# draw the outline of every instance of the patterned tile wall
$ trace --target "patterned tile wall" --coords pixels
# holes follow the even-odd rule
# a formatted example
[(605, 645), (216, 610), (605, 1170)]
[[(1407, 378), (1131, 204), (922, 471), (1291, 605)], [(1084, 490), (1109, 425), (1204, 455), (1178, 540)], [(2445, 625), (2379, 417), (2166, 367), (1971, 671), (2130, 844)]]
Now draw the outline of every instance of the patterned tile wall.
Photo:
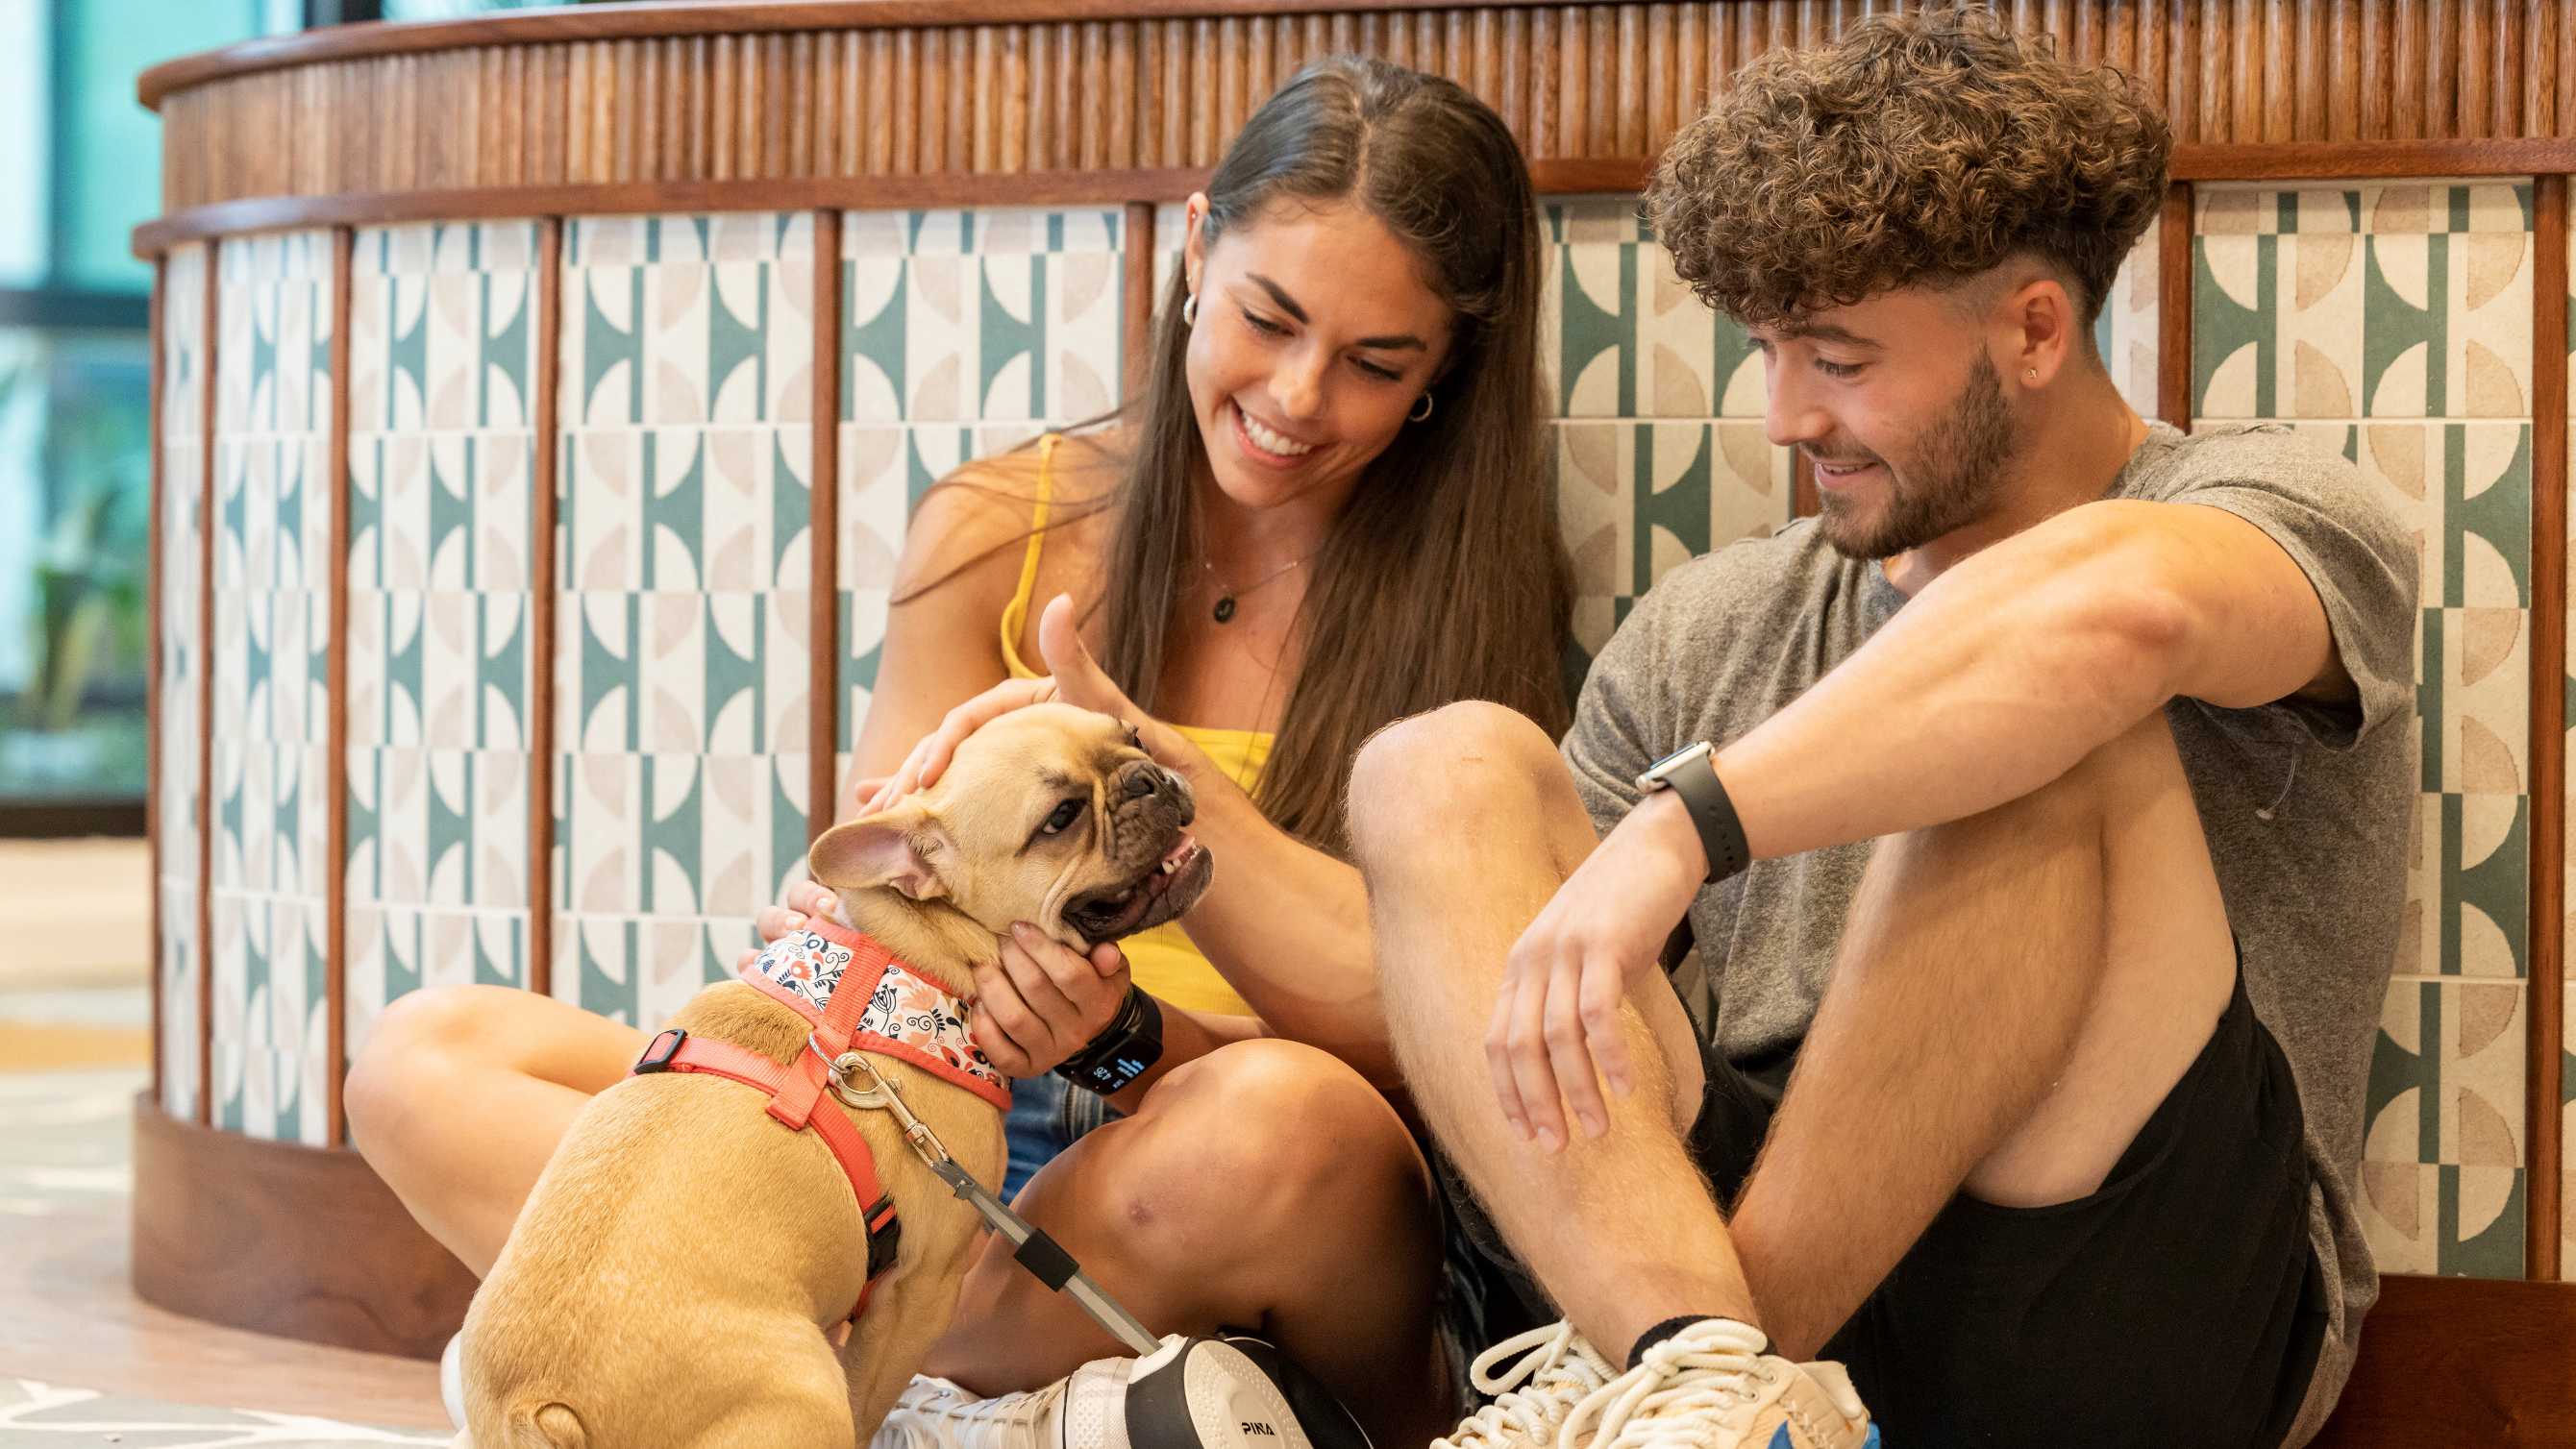
[(559, 489), (553, 985), (557, 996), (631, 1024), (659, 1021), (754, 942), (751, 913), (777, 896), (806, 839), (813, 226), (808, 214), (578, 218), (566, 222), (560, 365), (561, 481)]
[(352, 285), (350, 486), (347, 919), (349, 1051), (358, 1051), (386, 1002), (421, 985), (474, 982), (524, 986), (528, 978), (527, 823), (534, 436), (532, 431), (538, 227), (529, 221), (365, 229), (355, 239)]
[(319, 1143), (325, 1131), (324, 951), (329, 767), (326, 758), (329, 550), (334, 502), (329, 485), (330, 337), (334, 260), (329, 232), (316, 230), (226, 242), (218, 251), (214, 692), (212, 888), (215, 1124), (254, 1136)]
[(201, 598), (204, 461), (203, 445), (207, 246), (191, 243), (169, 252), (160, 285), (161, 329), (159, 442), (161, 551), (155, 562), (159, 599), (157, 831), (161, 874), (155, 883), (162, 920), (157, 969), (161, 1002), (162, 1107), (173, 1117), (186, 1118), (195, 1111), (198, 1079), (197, 982), (205, 948), (198, 931), (201, 693), (205, 652)]
[(837, 778), (848, 778), (851, 750), (875, 684), (891, 583), (910, 507), (938, 477), (971, 458), (1002, 452), (1046, 430), (1103, 414), (1119, 404), (1122, 383), (1124, 216), (1116, 209), (845, 213), (842, 226), (842, 409), (838, 448), (840, 488), (839, 592), (843, 635)]
[(2195, 224), (2194, 418), (2283, 418), (2346, 456), (2417, 531), (2422, 566), (2417, 665), (2422, 782), (2400, 949), (2373, 1064), (2362, 1184), (2366, 1225), (2383, 1271), (2510, 1277), (2522, 1272), (2525, 1220), (2523, 1078), (2527, 1007), (2528, 673), (2530, 587), (2532, 190), (2525, 184), (2414, 182), (2316, 190), (2205, 187)]

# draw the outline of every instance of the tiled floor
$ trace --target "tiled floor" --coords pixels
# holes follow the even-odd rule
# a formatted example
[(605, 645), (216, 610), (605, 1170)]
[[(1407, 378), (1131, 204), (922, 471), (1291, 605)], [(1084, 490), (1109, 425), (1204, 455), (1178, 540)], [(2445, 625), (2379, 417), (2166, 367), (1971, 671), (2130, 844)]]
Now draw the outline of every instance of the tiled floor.
[(333, 1349), (203, 1324), (143, 1303), (129, 1288), (132, 1102), (149, 1077), (143, 851), (133, 843), (0, 843), (0, 1043), (0, 1449), (86, 1444), (165, 1449), (446, 1443), (433, 1364)]

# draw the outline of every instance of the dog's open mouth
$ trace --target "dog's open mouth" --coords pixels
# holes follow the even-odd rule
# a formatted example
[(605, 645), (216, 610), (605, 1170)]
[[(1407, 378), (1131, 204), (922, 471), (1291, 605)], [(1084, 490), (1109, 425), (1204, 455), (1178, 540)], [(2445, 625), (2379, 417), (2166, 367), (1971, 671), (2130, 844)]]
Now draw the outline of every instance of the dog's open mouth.
[(1120, 887), (1087, 893), (1071, 902), (1064, 911), (1064, 920), (1092, 945), (1121, 938), (1172, 920), (1193, 904), (1212, 878), (1213, 858), (1190, 834), (1183, 832), (1170, 850), (1136, 879)]

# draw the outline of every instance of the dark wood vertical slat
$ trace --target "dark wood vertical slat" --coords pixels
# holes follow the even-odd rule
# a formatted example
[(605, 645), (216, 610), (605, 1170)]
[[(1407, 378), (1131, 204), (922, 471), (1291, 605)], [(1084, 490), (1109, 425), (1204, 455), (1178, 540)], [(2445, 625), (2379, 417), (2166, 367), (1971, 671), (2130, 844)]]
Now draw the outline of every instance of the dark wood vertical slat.
[(148, 560), (144, 571), (148, 619), (146, 723), (147, 779), (145, 818), (150, 895), (149, 996), (150, 1067), (149, 1094), (156, 1106), (164, 1101), (165, 904), (161, 806), (164, 768), (161, 727), (165, 608), (163, 568), (168, 481), (163, 459), (166, 446), (164, 405), (167, 374), (164, 351), (168, 276), (167, 254), (152, 258), (153, 281), (149, 313), (151, 358), (149, 390), (150, 426)]
[(1792, 475), (1792, 499), (1795, 517), (1810, 517), (1820, 512), (1820, 495), (1815, 481), (1812, 462), (1803, 450), (1791, 449)]
[(216, 441), (218, 419), (219, 307), (219, 262), (223, 243), (210, 240), (205, 247), (201, 445), (201, 505), (197, 515), (200, 551), (199, 610), (198, 811), (197, 972), (196, 991), (197, 1078), (196, 1121), (211, 1126), (214, 934), (211, 909), (213, 846), (212, 742), (214, 737), (215, 619)]
[(1141, 202), (1127, 204), (1124, 211), (1122, 316), (1125, 332), (1123, 402), (1141, 398), (1150, 380), (1154, 307), (1153, 265), (1156, 225), (1155, 206)]
[(541, 995), (552, 995), (554, 918), (552, 905), (553, 797), (555, 734), (558, 479), (561, 450), (558, 376), (566, 219), (551, 216), (540, 222), (537, 278), (536, 384), (532, 425), (535, 454), (531, 530), (532, 541), (527, 895), (530, 917), (527, 988)]
[(347, 1138), (344, 1096), (347, 1043), (347, 909), (349, 693), (349, 593), (348, 562), (350, 539), (351, 323), (353, 299), (354, 229), (333, 227), (332, 338), (329, 351), (332, 377), (328, 470), (331, 502), (326, 747), (327, 751), (325, 1004), (326, 1014), (326, 1143), (337, 1146)]
[(2192, 272), (2193, 188), (2188, 182), (2170, 184), (2159, 220), (2158, 416), (2177, 427), (2187, 430), (2191, 427), (2192, 327)]
[(842, 347), (841, 243), (842, 213), (827, 208), (814, 214), (813, 376), (810, 535), (811, 588), (809, 634), (809, 843), (835, 822), (838, 811), (837, 766), (838, 717), (842, 691), (837, 671), (841, 656), (837, 580), (838, 509), (837, 430), (840, 419), (840, 367)]
[(2566, 176), (2545, 176), (2535, 182), (2532, 520), (2531, 789), (2533, 816), (2528, 936), (2531, 941), (2526, 1075), (2527, 1213), (2526, 1271), (2532, 1279), (2555, 1280), (2561, 1274), (2563, 1036), (2566, 983), (2565, 709), (2569, 455), (2568, 450), (2569, 188)]

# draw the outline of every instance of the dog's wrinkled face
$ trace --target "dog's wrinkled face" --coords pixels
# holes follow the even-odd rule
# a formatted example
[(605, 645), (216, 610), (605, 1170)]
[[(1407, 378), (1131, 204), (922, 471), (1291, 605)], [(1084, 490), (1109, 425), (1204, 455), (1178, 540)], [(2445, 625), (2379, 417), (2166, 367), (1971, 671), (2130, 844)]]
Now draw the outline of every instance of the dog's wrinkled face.
[(961, 744), (937, 784), (871, 817), (837, 826), (818, 840), (809, 856), (816, 880), (837, 890), (892, 889), (916, 901), (942, 901), (999, 936), (1026, 920), (1057, 939), (1089, 946), (1169, 922), (1194, 903), (1212, 878), (1212, 859), (1187, 831), (1195, 806), (1184, 780), (1148, 759), (1126, 727), (1110, 717), (1061, 704), (1016, 710), (987, 724)]

